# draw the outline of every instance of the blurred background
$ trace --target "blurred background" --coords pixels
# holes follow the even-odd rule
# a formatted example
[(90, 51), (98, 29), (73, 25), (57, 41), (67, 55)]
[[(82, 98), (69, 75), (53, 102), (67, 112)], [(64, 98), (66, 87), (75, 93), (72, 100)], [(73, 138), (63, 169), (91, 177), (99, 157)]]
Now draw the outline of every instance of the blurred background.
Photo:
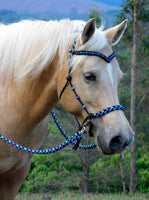
[(58, 19), (69, 18), (72, 20), (74, 19), (87, 20), (87, 16), (90, 9), (94, 9), (100, 12), (105, 20), (107, 24), (112, 25), (110, 24), (114, 22), (114, 15), (120, 12), (120, 10), (121, 0), (104, 0), (104, 2), (100, 0), (53, 0), (24, 0), (26, 1), (16, 0), (11, 1), (9, 0), (0, 0), (0, 9), (1, 11), (0, 16), (1, 21), (5, 23), (9, 23), (17, 21), (21, 19), (43, 19), (41, 20)]

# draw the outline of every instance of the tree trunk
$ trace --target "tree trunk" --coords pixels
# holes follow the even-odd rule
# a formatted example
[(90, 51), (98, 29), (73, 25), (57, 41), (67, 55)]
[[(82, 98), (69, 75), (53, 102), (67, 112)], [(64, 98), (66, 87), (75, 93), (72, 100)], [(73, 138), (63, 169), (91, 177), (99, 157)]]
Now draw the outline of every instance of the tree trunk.
[[(132, 58), (131, 65), (132, 63), (131, 70), (131, 103), (130, 114), (130, 118), (131, 126), (135, 134), (136, 132), (136, 51), (137, 33), (136, 22), (137, 10), (136, 5), (137, 1), (133, 0), (134, 4), (132, 16)], [(129, 190), (130, 194), (134, 194), (135, 193), (136, 177), (136, 135), (134, 138), (134, 142), (131, 144), (130, 149), (131, 153), (130, 170), (130, 181)]]
[(124, 173), (123, 162), (124, 158), (124, 154), (122, 152), (120, 155), (119, 153), (120, 163), (120, 168), (122, 180), (123, 191), (124, 195), (126, 191), (126, 186)]
[[(85, 150), (83, 153), (83, 174), (81, 192), (85, 194), (86, 193), (88, 192), (89, 178), (89, 163), (88, 158), (89, 160), (88, 150)], [(85, 145), (88, 145), (89, 143), (89, 136), (87, 133), (85, 136)]]

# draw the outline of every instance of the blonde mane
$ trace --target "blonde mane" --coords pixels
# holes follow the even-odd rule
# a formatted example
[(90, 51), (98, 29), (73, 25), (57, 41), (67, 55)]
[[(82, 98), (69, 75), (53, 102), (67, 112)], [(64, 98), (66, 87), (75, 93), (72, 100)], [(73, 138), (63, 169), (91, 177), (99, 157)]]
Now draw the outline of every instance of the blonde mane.
[[(19, 81), (27, 77), (30, 81), (36, 77), (44, 70), (48, 63), (51, 63), (58, 50), (59, 52), (59, 62), (61, 63), (68, 52), (68, 48), (70, 44), (70, 40), (73, 33), (82, 31), (84, 26), (86, 22), (80, 21), (60, 20), (62, 21), (47, 21), (49, 22), (42, 21), (21, 21), (21, 22), (9, 25), (0, 25), (0, 68), (1, 80), (2, 82)], [(98, 30), (98, 34), (96, 30), (96, 32), (90, 41), (80, 48), (92, 49), (100, 49), (104, 47), (106, 43), (102, 32)], [(79, 58), (79, 61), (77, 63), (84, 59), (85, 58)]]

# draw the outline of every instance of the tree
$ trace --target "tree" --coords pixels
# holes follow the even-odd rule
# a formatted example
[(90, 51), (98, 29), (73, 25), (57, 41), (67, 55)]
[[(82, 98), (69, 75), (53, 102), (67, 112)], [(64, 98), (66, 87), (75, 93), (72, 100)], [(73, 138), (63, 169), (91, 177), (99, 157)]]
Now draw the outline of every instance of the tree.
[(123, 192), (125, 195), (126, 189), (125, 177), (124, 172), (124, 167), (123, 163), (124, 159), (124, 153), (120, 153), (122, 154), (119, 154), (120, 164), (120, 168), (122, 180)]
[(131, 67), (131, 103), (130, 114), (130, 118), (131, 126), (135, 134), (133, 143), (132, 143), (130, 148), (131, 152), (130, 173), (130, 181), (129, 192), (134, 194), (135, 193), (136, 179), (136, 52), (137, 34), (137, 29), (136, 25), (137, 15), (137, 8), (136, 6), (137, 2), (138, 1), (134, 0), (132, 2), (133, 5), (132, 10), (132, 50)]
[[(88, 150), (84, 150), (86, 151), (82, 152), (82, 159), (83, 157), (82, 161), (83, 171), (83, 175), (81, 187), (81, 192), (85, 194), (86, 193), (88, 192), (89, 180), (89, 154)], [(88, 145), (89, 143), (89, 137), (88, 133), (85, 137), (85, 145)]]
[[(145, 119), (145, 115), (147, 120), (147, 114), (145, 114), (147, 108), (148, 107), (144, 106), (143, 110), (141, 105), (141, 113), (136, 111), (136, 107), (138, 107), (143, 103), (141, 102), (145, 103), (145, 100), (148, 96), (148, 88), (145, 83), (147, 83), (148, 77), (149, 68), (147, 62), (148, 64), (148, 61), (146, 53), (144, 53), (148, 51), (147, 45), (148, 37), (147, 38), (148, 33), (146, 24), (148, 23), (149, 19), (149, 2), (146, 0), (125, 0), (122, 5), (122, 9), (118, 18), (120, 21), (125, 18), (128, 18), (130, 22), (128, 26), (127, 37), (126, 35), (127, 40), (125, 40), (126, 45), (127, 43), (127, 48), (131, 48), (131, 98), (130, 115), (130, 120), (132, 128), (133, 129), (135, 133), (139, 131), (139, 127), (141, 132), (142, 130), (143, 132), (142, 123), (144, 124)], [(135, 193), (136, 177), (136, 139), (137, 135), (135, 135), (134, 141), (130, 148), (131, 152), (130, 176), (130, 185), (129, 187), (130, 193)], [(137, 89), (136, 86), (136, 82), (137, 84)], [(137, 104), (138, 102), (138, 106), (136, 106)], [(145, 51), (142, 50), (145, 49)], [(131, 43), (131, 47), (130, 46)]]

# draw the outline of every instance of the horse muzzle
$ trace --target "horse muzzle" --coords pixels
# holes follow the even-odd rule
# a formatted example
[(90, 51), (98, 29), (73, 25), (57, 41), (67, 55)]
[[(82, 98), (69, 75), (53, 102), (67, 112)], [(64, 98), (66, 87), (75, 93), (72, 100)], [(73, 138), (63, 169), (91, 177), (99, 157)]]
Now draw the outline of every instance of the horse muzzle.
[(134, 136), (127, 138), (126, 137), (121, 135), (122, 134), (118, 134), (116, 135), (110, 139), (108, 143), (107, 143), (104, 141), (98, 136), (97, 137), (97, 144), (98, 148), (100, 148), (104, 154), (108, 155), (117, 154), (115, 153), (120, 153), (126, 149), (128, 148), (128, 147), (133, 141)]
[(97, 123), (93, 123), (92, 131), (94, 134), (94, 136), (98, 149), (101, 149), (104, 154), (111, 155), (116, 153), (120, 153), (124, 150), (128, 148), (129, 145), (133, 142), (134, 138), (134, 134), (130, 126), (128, 125), (123, 127), (121, 126), (113, 126), (113, 124), (106, 124), (102, 122), (102, 120), (99, 121), (99, 120), (95, 122)]

